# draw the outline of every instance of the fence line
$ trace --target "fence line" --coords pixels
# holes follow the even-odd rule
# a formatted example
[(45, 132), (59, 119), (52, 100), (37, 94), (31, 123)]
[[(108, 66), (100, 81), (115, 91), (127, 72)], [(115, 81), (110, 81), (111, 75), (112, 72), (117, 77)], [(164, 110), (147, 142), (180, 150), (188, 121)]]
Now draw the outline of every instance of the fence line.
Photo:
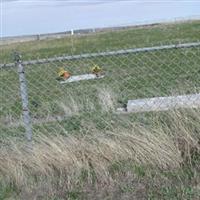
[(0, 40), (0, 46), (3, 45), (15, 43), (20, 42), (35, 41), (39, 40), (54, 39), (58, 39), (72, 36), (73, 35), (78, 35), (78, 36), (82, 35), (86, 35), (94, 33), (98, 33), (112, 31), (126, 30), (128, 29), (139, 28), (152, 27), (163, 25), (170, 24), (178, 22), (180, 23), (192, 20), (198, 20), (199, 18), (199, 16), (190, 16), (192, 17), (182, 18), (177, 18), (173, 20), (169, 21), (164, 20), (164, 19), (159, 22), (151, 21), (145, 21), (145, 22), (133, 25), (134, 24), (122, 24), (117, 26), (111, 27), (92, 28), (84, 29), (73, 29), (60, 32), (50, 33), (45, 33), (30, 35), (14, 36), (10, 36), (2, 37)]
[[(130, 49), (124, 49), (115, 51), (111, 51), (95, 53), (89, 53), (77, 55), (67, 56), (54, 57), (54, 58), (41, 59), (26, 61), (22, 62), (23, 65), (27, 65), (42, 64), (54, 62), (59, 61), (64, 61), (81, 59), (85, 58), (89, 58), (105, 56), (113, 56), (126, 54), (133, 53), (149, 52), (154, 51), (170, 49), (183, 48), (187, 48), (196, 47), (200, 46), (200, 42), (193, 42), (195, 43), (190, 43), (176, 44), (159, 46), (151, 47), (138, 48)], [(16, 66), (15, 63), (9, 63), (7, 64), (0, 64), (0, 68), (9, 67), (14, 67)]]
[[(120, 111), (128, 111), (122, 113), (166, 110), (169, 108), (195, 107), (200, 106), (200, 41), (195, 43), (176, 44), (114, 51), (78, 55), (28, 61), (23, 62), (10, 63), (10, 69), (7, 64), (1, 68), (0, 85), (1, 92), (0, 105), (0, 125), (2, 134), (27, 134), (27, 139), (31, 141), (31, 135), (40, 132), (51, 134), (59, 133), (64, 134), (75, 131), (79, 131), (88, 123), (93, 123), (98, 128), (107, 127), (107, 122), (112, 118), (112, 114), (120, 114)], [(85, 81), (68, 84), (61, 84), (63, 81), (68, 82), (75, 77), (87, 77), (91, 72), (93, 77), (98, 77), (105, 76), (104, 79), (89, 80)], [(64, 66), (62, 71), (71, 75), (67, 78), (58, 72), (60, 66)], [(97, 66), (97, 71), (92, 70)], [(24, 90), (28, 89), (28, 95)], [(24, 71), (20, 68), (24, 66)], [(19, 57), (17, 61), (22, 60)], [(26, 77), (22, 77), (25, 73)]]
[[(67, 37), (74, 35), (84, 35), (93, 33), (97, 33), (111, 31), (124, 30), (134, 28), (135, 28), (154, 27), (159, 25), (163, 25), (165, 23), (176, 23), (174, 22), (155, 22), (157, 23), (152, 23), (133, 25), (125, 25), (113, 27), (92, 28), (84, 29), (73, 29), (65, 31), (52, 33), (44, 33), (31, 35), (13, 36), (2, 37), (0, 41), (0, 45), (10, 44), (18, 42), (35, 41), (39, 40), (52, 39), (57, 39)], [(181, 21), (186, 21), (183, 19), (181, 19)], [(189, 20), (191, 19), (186, 19)]]

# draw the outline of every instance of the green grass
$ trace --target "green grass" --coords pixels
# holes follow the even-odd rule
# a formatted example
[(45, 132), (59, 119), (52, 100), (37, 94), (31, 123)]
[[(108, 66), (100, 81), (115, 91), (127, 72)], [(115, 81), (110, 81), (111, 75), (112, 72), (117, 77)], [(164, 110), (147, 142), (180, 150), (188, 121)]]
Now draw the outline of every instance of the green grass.
[[(151, 137), (158, 133), (164, 137), (170, 137), (170, 145), (178, 145), (179, 138), (187, 142), (185, 147), (198, 147), (199, 131), (199, 113), (184, 111), (177, 114), (180, 119), (176, 120), (171, 112), (147, 113), (142, 113), (126, 115), (119, 115), (113, 112), (118, 107), (123, 107), (127, 100), (141, 98), (195, 93), (200, 91), (200, 48), (177, 49), (113, 56), (83, 59), (64, 62), (25, 66), (25, 71), (28, 85), (29, 103), (32, 118), (38, 122), (33, 127), (34, 141), (42, 136), (59, 138), (60, 136), (84, 139), (94, 133), (102, 134), (116, 132), (120, 134), (131, 131), (137, 136), (150, 133), (142, 139), (149, 140), (147, 146), (151, 144)], [(128, 197), (138, 199), (189, 199), (196, 200), (200, 198), (199, 152), (190, 152), (189, 161), (187, 155), (182, 157), (181, 165), (177, 169), (165, 168), (143, 164), (139, 164), (127, 158), (112, 160), (106, 168), (109, 181), (105, 180), (95, 172), (94, 168), (99, 166), (91, 166), (89, 162), (86, 168), (75, 181), (75, 185), (69, 186), (62, 167), (53, 164), (58, 163), (62, 164), (62, 159), (56, 160), (57, 156), (51, 161), (51, 153), (44, 151), (44, 161), (39, 162), (35, 157), (23, 158), (24, 152), (16, 151), (17, 147), (12, 150), (4, 151), (10, 144), (10, 139), (14, 145), (24, 141), (24, 126), (11, 126), (21, 119), (22, 112), (17, 68), (0, 69), (0, 141), (2, 150), (0, 154), (0, 160), (9, 159), (10, 152), (19, 153), (19, 156), (11, 158), (8, 169), (16, 176), (17, 181), (21, 181), (23, 185), (18, 185), (9, 174), (6, 178), (0, 173), (0, 200), (15, 196), (26, 199), (37, 194), (40, 200), (40, 191), (45, 199), (59, 200), (70, 199), (127, 199)], [(30, 42), (1, 46), (0, 63), (12, 62), (11, 54), (15, 50), (21, 52), (24, 60), (67, 54), (67, 55), (83, 53), (149, 46), (154, 45), (190, 42), (194, 42), (200, 39), (200, 21), (192, 21), (178, 24), (159, 25), (155, 27), (124, 30), (72, 37), (61, 39)], [(62, 85), (56, 80), (58, 67), (63, 67), (76, 75), (88, 73), (94, 64), (101, 66), (105, 75), (104, 79), (86, 81)], [(65, 116), (65, 120), (50, 122), (47, 117), (58, 116)], [(28, 184), (23, 182), (19, 175), (24, 167), (24, 175), (30, 178)], [(92, 154), (90, 158), (81, 153), (77, 157), (83, 156), (87, 161), (96, 157)], [(125, 147), (131, 147), (129, 139), (125, 138)], [(47, 187), (48, 195), (43, 194), (43, 185)], [(154, 155), (158, 155), (162, 149), (154, 150)], [(99, 138), (89, 139), (92, 145)], [(5, 170), (4, 162), (0, 163), (0, 169)], [(148, 149), (144, 154), (144, 158), (149, 158)], [(28, 159), (35, 164), (29, 168)], [(183, 153), (188, 154), (188, 149), (180, 149)], [(55, 174), (50, 174), (49, 169), (53, 169)], [(49, 149), (48, 142), (53, 142), (49, 140), (45, 146)], [(51, 148), (57, 151), (53, 143)], [(86, 148), (86, 154), (92, 150)], [(43, 163), (46, 168), (36, 168), (39, 166), (43, 167)], [(50, 191), (52, 184), (54, 190)], [(160, 142), (160, 138), (154, 138)], [(15, 168), (15, 164), (21, 166)], [(18, 162), (18, 158), (23, 160)], [(64, 163), (64, 167), (68, 166)]]
[[(44, 118), (49, 115), (51, 116), (62, 115), (75, 115), (82, 113), (101, 112), (102, 106), (100, 101), (108, 92), (115, 108), (124, 106), (128, 100), (132, 99), (183, 94), (191, 94), (200, 91), (200, 47), (192, 48), (167, 50), (145, 53), (141, 53), (117, 56), (112, 56), (77, 60), (75, 61), (26, 66), (25, 69), (27, 81), (29, 98), (29, 103), (32, 117), (37, 119)], [(0, 116), (2, 120), (10, 117), (17, 121), (20, 117), (21, 113), (21, 102), (20, 98), (18, 76), (16, 68), (2, 69), (0, 80), (2, 93), (1, 102), (2, 108), (0, 111)], [(58, 68), (63, 66), (74, 75), (88, 73), (94, 64), (101, 66), (106, 76), (102, 79), (85, 81), (62, 85), (56, 80)]]
[(69, 55), (92, 52), (121, 49), (141, 47), (155, 45), (165, 44), (180, 43), (196, 41), (200, 39), (199, 33), (200, 29), (200, 20), (191, 21), (179, 23), (159, 25), (154, 27), (142, 28), (134, 28), (126, 30), (112, 31), (94, 34), (83, 36), (77, 36), (69, 37), (61, 39), (47, 40), (38, 41), (21, 43), (13, 44), (5, 46), (0, 46), (0, 63), (12, 62), (12, 52), (17, 51), (21, 52), (24, 60), (31, 59), (43, 58), (48, 57), (52, 57), (56, 55)]
[[(32, 117), (36, 119), (46, 118), (47, 116), (66, 115), (70, 112), (68, 121), (74, 117), (73, 121), (80, 121), (80, 115), (87, 118), (87, 113), (97, 113), (101, 112), (102, 106), (98, 95), (107, 92), (112, 94), (110, 94), (114, 108), (123, 107), (129, 99), (133, 99), (160, 96), (167, 96), (173, 94), (184, 94), (198, 92), (200, 87), (200, 72), (199, 68), (200, 62), (200, 48), (195, 48), (167, 50), (116, 56), (101, 57), (88, 59), (83, 59), (65, 62), (56, 62), (48, 64), (26, 66), (25, 69), (28, 87), (29, 101), (29, 105)], [(146, 46), (153, 42), (145, 42), (144, 38), (152, 37), (159, 43), (162, 39), (168, 42), (178, 42), (178, 36), (183, 34), (182, 42), (198, 40), (199, 21), (185, 23), (150, 28), (127, 30), (80, 37), (74, 38), (78, 41), (75, 45), (80, 52), (93, 49), (85, 48), (85, 44), (93, 41), (94, 47), (100, 50), (106, 50), (108, 46), (111, 49), (140, 46)], [(1, 69), (0, 77), (1, 91), (2, 95), (0, 101), (1, 106), (0, 113), (0, 120), (4, 123), (6, 121), (19, 121), (21, 114), (21, 102), (19, 90), (19, 83), (18, 79), (17, 68), (10, 68), (6, 69)], [(78, 83), (66, 84), (62, 85), (56, 80), (58, 67), (63, 67), (75, 75), (80, 74), (88, 73), (94, 64), (101, 66), (105, 75), (105, 79), (85, 81)], [(59, 40), (46, 41), (18, 44), (13, 46), (18, 46), (22, 49), (26, 47), (25, 59), (30, 54), (34, 56), (36, 55), (32, 50), (39, 51), (39, 56), (44, 57), (40, 52), (51, 52), (55, 44), (59, 46), (64, 45), (64, 42), (60, 43), (60, 39)], [(4, 47), (7, 57), (10, 53), (12, 45)], [(1, 135), (6, 135), (13, 131), (7, 130), (3, 126)], [(76, 130), (77, 125), (66, 126), (68, 131), (74, 128)], [(103, 38), (109, 41), (106, 44), (101, 42)], [(55, 126), (55, 123), (47, 123), (49, 127)], [(136, 36), (138, 32), (144, 33)], [(51, 46), (47, 49), (45, 45)], [(96, 42), (92, 39), (96, 37)], [(38, 44), (41, 48), (36, 48)], [(57, 128), (58, 133), (61, 128)], [(128, 38), (126, 34), (131, 35)], [(123, 40), (120, 35), (124, 36)], [(88, 38), (86, 43), (85, 38)], [(116, 45), (117, 41), (120, 44)]]

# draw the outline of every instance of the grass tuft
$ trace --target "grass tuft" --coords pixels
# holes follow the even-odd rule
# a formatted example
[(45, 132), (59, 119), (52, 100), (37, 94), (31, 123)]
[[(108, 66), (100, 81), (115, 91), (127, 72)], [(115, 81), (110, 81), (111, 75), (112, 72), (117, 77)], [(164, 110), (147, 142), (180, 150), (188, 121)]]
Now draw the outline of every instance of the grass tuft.
[[(173, 111), (154, 115), (153, 120), (153, 126), (132, 123), (128, 128), (118, 127), (110, 131), (98, 131), (93, 129), (93, 133), (64, 136), (59, 135), (46, 136), (40, 133), (34, 142), (33, 148), (31, 152), (21, 143), (15, 143), (11, 141), (5, 146), (1, 146), (0, 159), (0, 169), (1, 179), (4, 185), (9, 185), (22, 196), (33, 195), (35, 199), (39, 198), (37, 195), (45, 197), (59, 196), (63, 197), (67, 195), (71, 198), (80, 197), (80, 199), (86, 195), (90, 200), (89, 194), (84, 189), (99, 188), (102, 192), (105, 190), (104, 185), (108, 186), (107, 190), (113, 195), (117, 192), (121, 195), (125, 193), (129, 195), (133, 193), (140, 199), (138, 192), (139, 188), (136, 191), (132, 188), (135, 182), (140, 183), (140, 188), (145, 191), (144, 195), (148, 194), (153, 197), (163, 195), (167, 197), (174, 195), (178, 195), (177, 192), (182, 192), (182, 195), (191, 195), (196, 197), (200, 181), (198, 173), (200, 172), (200, 147), (199, 143), (200, 137), (199, 114), (199, 110), (189, 110), (185, 111)], [(151, 179), (155, 180), (154, 184), (162, 190), (158, 193), (153, 189), (149, 190)], [(118, 181), (123, 177), (128, 181), (128, 185), (126, 184), (116, 186), (114, 181)], [(167, 184), (171, 183), (175, 180), (182, 180), (181, 184), (173, 188)], [(41, 192), (35, 194), (36, 189)], [(192, 184), (189, 188), (188, 183)]]

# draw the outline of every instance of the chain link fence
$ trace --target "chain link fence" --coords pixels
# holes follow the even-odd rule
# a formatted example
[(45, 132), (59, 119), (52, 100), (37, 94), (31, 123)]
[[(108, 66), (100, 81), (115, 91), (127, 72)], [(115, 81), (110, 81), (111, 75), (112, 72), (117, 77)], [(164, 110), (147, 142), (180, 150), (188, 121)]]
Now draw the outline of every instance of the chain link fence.
[[(195, 107), (200, 105), (200, 98), (198, 94), (200, 91), (200, 43), (189, 43), (191, 44), (172, 45), (148, 48), (119, 50), (115, 51), (49, 58), (32, 61), (24, 61), (21, 63), (24, 68), (25, 76), (25, 82), (28, 89), (28, 103), (32, 126), (33, 134), (40, 132), (48, 134), (67, 134), (68, 132), (87, 131), (86, 127), (103, 129), (112, 126), (116, 126), (121, 121), (114, 117), (121, 113), (127, 113), (127, 109), (132, 112), (140, 112), (156, 110), (165, 110), (176, 107)], [(0, 105), (1, 105), (0, 112), (1, 135), (24, 136), (24, 124), (23, 113), (24, 109), (21, 98), (19, 72), (19, 62), (16, 64), (5, 64), (0, 66), (0, 89), (1, 94)], [(62, 68), (71, 75), (64, 80), (59, 79), (58, 71)], [(98, 72), (94, 72), (95, 65), (99, 67)], [(128, 100), (137, 100), (137, 102), (133, 101)], [(84, 80), (74, 81), (78, 79)]]

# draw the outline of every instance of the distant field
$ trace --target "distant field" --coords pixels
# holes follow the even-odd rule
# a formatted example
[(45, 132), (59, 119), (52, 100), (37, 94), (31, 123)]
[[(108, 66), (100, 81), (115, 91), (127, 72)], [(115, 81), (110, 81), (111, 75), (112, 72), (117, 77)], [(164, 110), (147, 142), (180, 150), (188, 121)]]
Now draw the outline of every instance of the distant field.
[(11, 62), (12, 60), (12, 53), (14, 50), (22, 53), (24, 60), (31, 59), (43, 58), (48, 57), (53, 57), (56, 55), (69, 55), (92, 52), (121, 49), (140, 47), (165, 44), (180, 43), (196, 41), (200, 39), (200, 20), (190, 21), (178, 23), (166, 24), (151, 27), (141, 28), (136, 28), (124, 30), (116, 31), (111, 31), (105, 32), (82, 36), (77, 36), (67, 37), (62, 39), (46, 40), (13, 44), (4, 46), (0, 46), (0, 63)]

